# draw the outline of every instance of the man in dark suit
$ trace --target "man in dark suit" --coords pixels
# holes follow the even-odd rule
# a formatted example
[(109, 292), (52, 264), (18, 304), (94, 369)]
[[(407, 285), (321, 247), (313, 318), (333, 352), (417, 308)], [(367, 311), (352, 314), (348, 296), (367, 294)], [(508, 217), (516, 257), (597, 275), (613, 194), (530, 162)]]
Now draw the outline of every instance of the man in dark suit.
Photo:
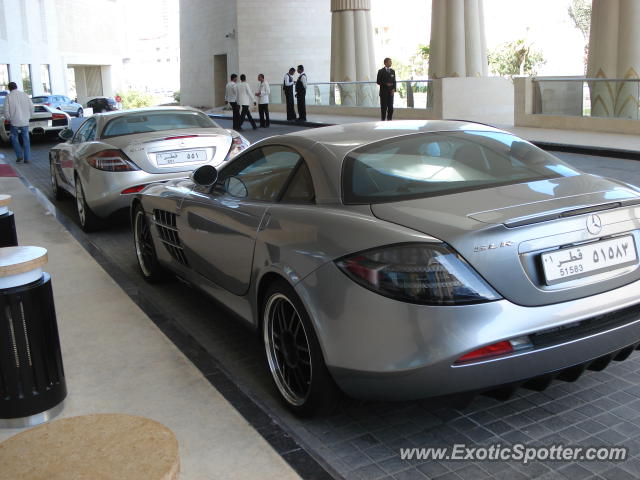
[(393, 112), (393, 108), (394, 94), (396, 90), (396, 84), (395, 71), (391, 69), (392, 61), (390, 58), (384, 58), (384, 67), (379, 70), (377, 74), (377, 83), (380, 87), (379, 91), (381, 111), (381, 120), (392, 120)]
[(287, 121), (296, 121), (296, 114), (294, 106), (294, 80), (293, 76), (296, 70), (292, 67), (284, 77), (283, 82), (283, 89), (285, 94), (287, 111)]

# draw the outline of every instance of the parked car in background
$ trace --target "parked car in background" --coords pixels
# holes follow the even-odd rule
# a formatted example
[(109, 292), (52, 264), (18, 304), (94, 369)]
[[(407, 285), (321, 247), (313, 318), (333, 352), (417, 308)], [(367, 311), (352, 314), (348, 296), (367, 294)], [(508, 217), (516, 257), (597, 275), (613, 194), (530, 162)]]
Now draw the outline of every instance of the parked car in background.
[[(53, 133), (58, 133), (70, 126), (71, 119), (69, 114), (46, 105), (34, 105), (34, 112), (29, 122), (29, 132), (33, 135), (43, 135)], [(0, 139), (5, 142), (9, 142), (10, 128), (9, 122), (4, 120), (3, 109), (0, 108), (0, 120), (4, 128), (0, 128)], [(3, 105), (4, 97), (0, 96), (0, 104)]]
[(87, 103), (87, 108), (92, 108), (94, 113), (100, 113), (112, 111), (118, 111), (117, 104), (115, 99), (111, 97), (96, 97), (91, 99)]
[(198, 168), (189, 179), (148, 186), (133, 199), (132, 210), (135, 249), (142, 276), (153, 282), (168, 270), (213, 296), (260, 332), (271, 375), (284, 404), (301, 415), (332, 404), (336, 384), (351, 397), (385, 400), (402, 400), (488, 390), (504, 399), (521, 386), (541, 391), (555, 379), (574, 381), (587, 369), (602, 370), (612, 360), (625, 360), (640, 344), (640, 188), (584, 173), (508, 132), (470, 122), (436, 121), (395, 121), (332, 126), (272, 137), (258, 142), (218, 169), (208, 165)]
[(83, 109), (82, 105), (72, 100), (68, 97), (63, 95), (45, 95), (43, 96), (36, 96), (32, 97), (32, 102), (35, 104), (42, 104), (65, 112), (72, 116), (81, 117), (83, 116)]
[(101, 224), (100, 220), (119, 210), (130, 206), (131, 195), (141, 190), (149, 183), (188, 176), (196, 168), (205, 164), (220, 165), (248, 146), (249, 142), (237, 132), (223, 129), (208, 116), (196, 109), (180, 107), (157, 107), (105, 113), (87, 118), (75, 133), (69, 128), (60, 134), (67, 141), (53, 147), (49, 153), (52, 190), (56, 199), (60, 199), (66, 191), (75, 198), (81, 227), (88, 232)]

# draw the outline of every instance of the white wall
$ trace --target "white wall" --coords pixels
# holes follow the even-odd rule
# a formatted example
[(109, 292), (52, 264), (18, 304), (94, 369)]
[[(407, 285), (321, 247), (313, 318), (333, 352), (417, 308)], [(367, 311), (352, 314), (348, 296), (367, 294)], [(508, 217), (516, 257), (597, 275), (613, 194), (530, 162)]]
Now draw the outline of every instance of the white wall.
[[(53, 93), (62, 94), (66, 93), (66, 86), (64, 78), (64, 66), (58, 54), (58, 45), (56, 17), (56, 8), (54, 0), (1, 0), (0, 5), (0, 64), (10, 64), (10, 81), (15, 81), (22, 91), (21, 64), (30, 64), (32, 69), (33, 95), (41, 95), (43, 91), (40, 75), (41, 64), (50, 64), (50, 80)], [(21, 15), (21, 3), (24, 4), (26, 15)], [(43, 9), (44, 21), (41, 16), (41, 7)]]
[(303, 63), (309, 82), (325, 82), (329, 80), (331, 51), (331, 16), (329, 0), (279, 0), (266, 2), (262, 0), (237, 0), (238, 10), (238, 37), (240, 57), (239, 73), (245, 73), (252, 86), (257, 84), (257, 73), (263, 73), (269, 83), (275, 86), (281, 86), (284, 74), (291, 68)]
[[(238, 73), (238, 58), (236, 8), (236, 0), (180, 0), (180, 42), (181, 62), (180, 67), (181, 101), (182, 105), (189, 105), (199, 107), (210, 107), (223, 104), (225, 99), (214, 99), (214, 55), (227, 54), (227, 70), (229, 74)], [(235, 29), (235, 38), (225, 37)]]

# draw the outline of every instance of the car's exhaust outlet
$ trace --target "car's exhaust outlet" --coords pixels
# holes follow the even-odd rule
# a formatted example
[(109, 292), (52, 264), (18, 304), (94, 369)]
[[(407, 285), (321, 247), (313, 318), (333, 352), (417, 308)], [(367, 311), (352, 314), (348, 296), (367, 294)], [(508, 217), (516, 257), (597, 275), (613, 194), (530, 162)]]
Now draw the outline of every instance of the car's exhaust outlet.
[(37, 127), (33, 129), (31, 133), (35, 135), (44, 135), (45, 133), (44, 129), (41, 127)]

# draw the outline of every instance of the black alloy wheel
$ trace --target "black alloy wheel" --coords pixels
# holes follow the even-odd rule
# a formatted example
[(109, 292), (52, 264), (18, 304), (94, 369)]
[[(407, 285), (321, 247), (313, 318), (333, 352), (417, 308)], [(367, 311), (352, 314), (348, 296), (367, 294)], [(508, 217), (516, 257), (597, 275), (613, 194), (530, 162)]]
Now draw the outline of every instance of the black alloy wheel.
[(143, 208), (140, 203), (137, 203), (134, 209), (133, 220), (133, 231), (135, 251), (141, 273), (144, 279), (151, 283), (156, 283), (167, 278), (166, 272), (159, 263), (153, 241), (151, 229), (148, 222)]

